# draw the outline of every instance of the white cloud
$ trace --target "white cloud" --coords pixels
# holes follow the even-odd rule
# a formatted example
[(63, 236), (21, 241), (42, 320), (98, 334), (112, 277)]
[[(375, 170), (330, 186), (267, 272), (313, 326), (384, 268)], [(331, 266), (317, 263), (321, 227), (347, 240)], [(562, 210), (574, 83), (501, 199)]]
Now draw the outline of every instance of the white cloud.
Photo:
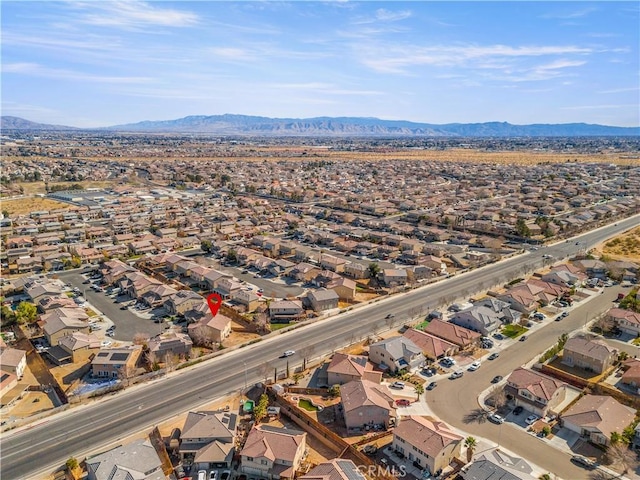
[(383, 21), (397, 21), (402, 20), (408, 18), (412, 16), (412, 12), (407, 10), (394, 12), (381, 8), (375, 11), (377, 21), (378, 20)]
[(108, 76), (92, 74), (61, 69), (55, 69), (42, 66), (35, 63), (25, 62), (21, 63), (2, 64), (2, 73), (17, 74), (58, 79), (95, 82), (121, 84), (141, 84), (151, 82), (153, 79), (149, 77)]
[(199, 20), (196, 14), (181, 10), (159, 7), (143, 1), (131, 0), (118, 0), (114, 1), (104, 1), (87, 3), (83, 2), (71, 5), (75, 8), (86, 11), (77, 20), (87, 24), (108, 27), (115, 27), (125, 29), (137, 29), (150, 26), (169, 27), (189, 27), (198, 24)]
[(628, 92), (633, 91), (639, 91), (640, 87), (638, 86), (634, 86), (634, 87), (605, 90), (597, 92), (597, 93), (604, 94), (611, 94)]
[(632, 107), (637, 107), (637, 104), (607, 104), (603, 105), (585, 105), (579, 106), (561, 107), (561, 109), (566, 110), (582, 110), (605, 109), (618, 109)]

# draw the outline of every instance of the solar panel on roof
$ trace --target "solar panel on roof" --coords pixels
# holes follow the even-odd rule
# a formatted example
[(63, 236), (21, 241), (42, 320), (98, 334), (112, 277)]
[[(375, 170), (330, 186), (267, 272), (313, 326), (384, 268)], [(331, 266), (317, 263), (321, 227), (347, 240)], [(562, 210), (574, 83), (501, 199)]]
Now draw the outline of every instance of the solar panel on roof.
[(101, 357), (107, 357), (109, 354), (109, 352), (101, 352), (96, 356)]
[(336, 464), (337, 463), (340, 467), (349, 480), (361, 480), (364, 478), (362, 474), (355, 466), (352, 462), (345, 460), (337, 460)]
[(117, 362), (122, 361), (126, 361), (129, 356), (129, 353), (113, 353), (111, 357), (111, 360)]

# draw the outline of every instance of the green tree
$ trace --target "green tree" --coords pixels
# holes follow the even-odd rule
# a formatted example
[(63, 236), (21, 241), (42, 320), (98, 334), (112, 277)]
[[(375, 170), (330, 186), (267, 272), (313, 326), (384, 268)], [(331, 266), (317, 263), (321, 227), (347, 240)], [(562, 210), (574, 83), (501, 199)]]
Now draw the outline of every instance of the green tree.
[(373, 262), (369, 264), (368, 269), (370, 277), (375, 278), (376, 278), (379, 273), (380, 273), (381, 269), (378, 263), (377, 262)]
[(15, 312), (15, 317), (18, 323), (22, 324), (34, 322), (37, 318), (37, 308), (32, 304), (23, 300), (18, 306)]
[(256, 423), (259, 423), (262, 419), (266, 417), (269, 400), (267, 394), (262, 394), (257, 404), (254, 408), (254, 415)]
[(212, 244), (213, 243), (209, 240), (202, 240), (201, 243), (201, 249), (206, 252), (211, 252)]
[(518, 218), (515, 228), (516, 232), (521, 236), (525, 237), (529, 237), (532, 235), (531, 234), (530, 230), (526, 224), (525, 220), (522, 218)]
[(421, 384), (416, 384), (414, 388), (417, 396), (417, 400), (419, 400), (421, 395), (424, 393), (424, 386)]
[(10, 215), (9, 211), (5, 209), (3, 209), (2, 212), (2, 214), (4, 218), (8, 218)]
[(613, 431), (611, 434), (610, 439), (612, 445), (615, 445), (623, 443), (623, 436), (619, 433), (617, 431)]
[(232, 263), (237, 263), (238, 259), (237, 252), (235, 249), (229, 249), (226, 256), (228, 261)]
[(336, 384), (334, 385), (332, 385), (328, 390), (329, 397), (330, 396), (334, 398), (340, 396), (340, 385)]
[(473, 455), (477, 446), (477, 441), (474, 437), (470, 436), (465, 439), (465, 440), (464, 444), (467, 450), (466, 451), (467, 463), (470, 463), (473, 457)]
[(16, 321), (16, 317), (14, 311), (9, 307), (5, 305), (1, 305), (1, 322), (3, 327), (11, 325), (15, 323)]

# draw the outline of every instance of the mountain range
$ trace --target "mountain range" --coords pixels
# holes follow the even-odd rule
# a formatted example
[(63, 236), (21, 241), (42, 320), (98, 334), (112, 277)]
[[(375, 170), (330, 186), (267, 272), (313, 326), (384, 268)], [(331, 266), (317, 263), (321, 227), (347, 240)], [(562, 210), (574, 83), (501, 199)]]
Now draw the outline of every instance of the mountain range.
[(74, 127), (37, 123), (17, 117), (9, 116), (0, 116), (0, 129), (5, 130), (78, 130), (150, 133), (181, 133), (231, 136), (236, 135), (267, 136), (370, 136), (387, 137), (391, 136), (484, 137), (537, 137), (606, 136), (640, 136), (640, 127), (620, 127), (581, 123), (515, 125), (505, 122), (433, 124), (396, 120), (385, 120), (374, 118), (350, 117), (320, 117), (299, 119), (291, 118), (275, 118), (229, 114), (206, 116), (189, 116), (175, 120), (149, 121), (91, 129), (81, 129)]

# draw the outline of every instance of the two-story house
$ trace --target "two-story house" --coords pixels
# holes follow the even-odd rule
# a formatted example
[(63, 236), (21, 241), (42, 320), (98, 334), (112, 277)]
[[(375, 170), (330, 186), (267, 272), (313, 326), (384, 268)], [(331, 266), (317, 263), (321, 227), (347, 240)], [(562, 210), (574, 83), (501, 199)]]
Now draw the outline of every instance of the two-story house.
[(340, 391), (343, 416), (348, 432), (355, 433), (377, 428), (386, 428), (395, 423), (395, 413), (394, 400), (386, 386), (366, 380), (358, 379), (341, 386)]
[(578, 367), (592, 372), (603, 373), (613, 365), (617, 358), (618, 351), (601, 340), (578, 337), (574, 337), (567, 340), (564, 347), (562, 357), (562, 363), (571, 367)]
[(194, 465), (195, 470), (216, 468), (229, 468), (232, 464), (235, 448), (237, 417), (235, 413), (215, 411), (201, 411), (197, 412), (189, 412), (181, 431), (179, 453), (182, 460)]
[(421, 350), (417, 345), (407, 338), (402, 336), (398, 336), (382, 340), (369, 346), (369, 357), (370, 361), (378, 365), (380, 368), (387, 369), (392, 372), (397, 372), (403, 369), (409, 369), (417, 367), (426, 360)]
[(460, 457), (463, 437), (453, 432), (442, 422), (425, 417), (413, 415), (400, 420), (393, 433), (392, 449), (400, 453), (411, 462), (418, 465), (423, 469), (427, 469), (432, 475), (446, 467), (456, 459)]
[(568, 386), (567, 384), (543, 374), (524, 368), (518, 368), (511, 373), (504, 388), (505, 393), (512, 396), (516, 406), (521, 406), (527, 410), (541, 417), (545, 416), (549, 413), (560, 413), (554, 410), (562, 403), (565, 398)]
[(338, 307), (339, 296), (334, 290), (321, 288), (321, 289), (311, 291), (307, 294), (307, 298), (311, 307), (314, 311), (319, 312), (334, 309)]
[(240, 453), (241, 463), (240, 472), (250, 477), (261, 477), (269, 480), (280, 479), (294, 479), (307, 452), (306, 439), (306, 433), (290, 429), (279, 428), (262, 425), (257, 425), (252, 428), (248, 435), (244, 446)]
[(94, 377), (119, 378), (128, 378), (134, 375), (136, 371), (138, 361), (142, 352), (142, 347), (135, 344), (134, 346), (108, 349), (102, 350), (98, 352), (91, 362), (92, 373)]
[(292, 321), (296, 321), (303, 317), (304, 311), (301, 300), (280, 300), (271, 302), (268, 309), (270, 321), (273, 323), (288, 323)]
[(375, 370), (375, 366), (366, 356), (352, 355), (336, 352), (333, 356), (327, 368), (328, 381), (328, 385), (341, 385), (359, 379), (366, 379), (378, 384), (381, 382), (382, 372)]

